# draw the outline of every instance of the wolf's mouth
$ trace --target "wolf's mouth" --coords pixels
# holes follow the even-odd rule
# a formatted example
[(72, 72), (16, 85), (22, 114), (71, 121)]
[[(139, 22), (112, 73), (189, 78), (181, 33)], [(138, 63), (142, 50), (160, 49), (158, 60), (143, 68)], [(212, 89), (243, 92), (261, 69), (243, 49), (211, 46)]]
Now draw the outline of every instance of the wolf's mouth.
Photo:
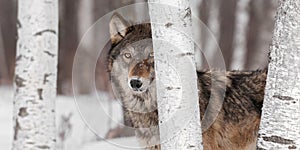
[(142, 92), (140, 93), (147, 91), (144, 89), (131, 89), (135, 92)]

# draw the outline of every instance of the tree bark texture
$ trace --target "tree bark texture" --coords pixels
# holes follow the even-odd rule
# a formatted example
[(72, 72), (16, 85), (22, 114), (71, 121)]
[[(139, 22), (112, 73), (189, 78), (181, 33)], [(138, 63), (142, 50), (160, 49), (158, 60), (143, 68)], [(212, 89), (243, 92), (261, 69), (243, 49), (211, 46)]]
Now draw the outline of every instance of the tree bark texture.
[(17, 53), (15, 73), (15, 82), (14, 109), (14, 131), (13, 150), (26, 150), (55, 149), (55, 102), (56, 92), (57, 70), (58, 38), (58, 0), (19, 0), (18, 5), (18, 32), (19, 38), (17, 42)]
[(258, 140), (258, 149), (299, 149), (300, 145), (300, 90), (300, 15), (300, 0), (280, 0), (280, 2), (276, 17), (275, 29), (273, 35), (273, 41), (270, 50), (270, 57), (269, 70), (267, 80), (266, 91), (263, 108)]
[(175, 0), (149, 0), (150, 17), (152, 25), (152, 34), (155, 63), (157, 88), (158, 107), (159, 117), (159, 124), (161, 148), (163, 150), (167, 150), (196, 149), (194, 150), (202, 149), (202, 139), (198, 98), (197, 81), (194, 57), (194, 43), (192, 39), (192, 33), (191, 10), (189, 1)]

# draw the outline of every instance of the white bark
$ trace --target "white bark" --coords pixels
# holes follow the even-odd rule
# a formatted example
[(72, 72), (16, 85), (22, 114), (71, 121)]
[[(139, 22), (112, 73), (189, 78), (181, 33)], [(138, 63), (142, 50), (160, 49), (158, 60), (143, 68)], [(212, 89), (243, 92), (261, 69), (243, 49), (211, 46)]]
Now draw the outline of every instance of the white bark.
[(269, 69), (266, 88), (266, 92), (263, 109), (261, 125), (260, 126), (258, 142), (258, 148), (265, 149), (299, 149), (300, 145), (300, 101), (300, 46), (300, 0), (281, 0), (277, 13), (272, 45), (271, 46), (270, 51), (271, 49)]
[(159, 120), (160, 138), (161, 146), (163, 150), (202, 149), (202, 139), (199, 108), (196, 71), (194, 57), (194, 44), (192, 38), (192, 33), (191, 10), (189, 5), (189, 1), (175, 0), (149, 0), (150, 17), (152, 25), (152, 31), (153, 47), (155, 55), (155, 62), (157, 89)]
[(14, 118), (14, 133), (13, 150), (22, 150), (55, 149), (55, 103), (56, 91), (57, 69), (58, 37), (58, 0), (18, 0), (18, 31), (17, 56), (15, 74)]
[(248, 8), (250, 0), (240, 0), (237, 2), (236, 15), (236, 24), (234, 32), (233, 47), (234, 47), (233, 51), (233, 55), (231, 65), (230, 64), (231, 70), (238, 69), (244, 69), (246, 61), (247, 45), (247, 33), (248, 29), (249, 15)]

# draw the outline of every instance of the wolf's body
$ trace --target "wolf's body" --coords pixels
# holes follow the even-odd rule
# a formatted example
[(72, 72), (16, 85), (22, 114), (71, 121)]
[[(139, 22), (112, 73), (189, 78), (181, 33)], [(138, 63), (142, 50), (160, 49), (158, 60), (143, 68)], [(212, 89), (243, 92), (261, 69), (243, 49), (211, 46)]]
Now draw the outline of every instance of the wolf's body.
[[(158, 128), (152, 128), (148, 131), (144, 128), (158, 127), (158, 116), (156, 100), (156, 91), (153, 55), (150, 24), (144, 24), (132, 26), (127, 29), (128, 23), (118, 15), (114, 15), (110, 24), (112, 47), (109, 53), (109, 59), (108, 68), (110, 73), (113, 86), (116, 92), (120, 97), (124, 107), (124, 117), (126, 125), (136, 128), (136, 134), (142, 144), (144, 144), (150, 149), (160, 149), (158, 145), (153, 146), (152, 143), (159, 143)], [(227, 72), (225, 76), (218, 76), (218, 72), (214, 72), (214, 78), (211, 78), (211, 72), (205, 71), (201, 72), (197, 72), (198, 78), (199, 98), (201, 118), (202, 119), (206, 109), (216, 109), (213, 104), (212, 107), (207, 107), (210, 102), (216, 103), (216, 107), (220, 102), (216, 98), (222, 98), (221, 92), (225, 90), (225, 97), (221, 109), (212, 125), (205, 131), (203, 131), (203, 141), (205, 150), (232, 150), (255, 149), (257, 133), (259, 125), (266, 78), (266, 71), (241, 72), (237, 71)], [(213, 90), (210, 86), (213, 81), (217, 85)], [(225, 84), (225, 87), (219, 86)]]

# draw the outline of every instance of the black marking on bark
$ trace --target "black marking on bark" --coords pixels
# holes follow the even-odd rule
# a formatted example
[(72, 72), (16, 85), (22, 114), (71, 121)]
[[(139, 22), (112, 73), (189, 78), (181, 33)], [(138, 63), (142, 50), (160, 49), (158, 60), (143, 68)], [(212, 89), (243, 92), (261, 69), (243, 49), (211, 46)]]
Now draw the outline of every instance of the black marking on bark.
[(183, 53), (179, 55), (181, 56), (193, 56), (194, 54), (195, 53), (188, 52), (187, 53)]
[(23, 107), (22, 106), (19, 110), (18, 116), (23, 117), (25, 117), (29, 115), (27, 111), (27, 108)]
[(193, 145), (189, 145), (188, 148), (192, 148), (197, 147)]
[(47, 79), (47, 78), (52, 75), (51, 72), (50, 74), (46, 74), (44, 75), (43, 84), (45, 84), (50, 81)]
[(39, 100), (43, 100), (42, 93), (43, 93), (43, 89), (37, 89), (38, 94), (39, 98)]
[(281, 138), (283, 137), (275, 136), (274, 135), (270, 137), (262, 137), (264, 141), (273, 142), (273, 143), (286, 144), (294, 144), (294, 141), (289, 139)]
[(166, 87), (167, 90), (180, 89), (182, 88), (180, 87)]
[(18, 131), (21, 129), (17, 118), (16, 120), (14, 130), (14, 140), (16, 141), (18, 138)]
[(27, 144), (34, 145), (36, 143), (34, 142), (26, 142)]
[(275, 95), (274, 94), (273, 98), (277, 98), (281, 100), (283, 100), (290, 101), (295, 99), (289, 96)]
[(37, 148), (42, 149), (50, 149), (50, 147), (46, 145), (39, 145), (41, 146), (37, 146)]
[(288, 149), (294, 149), (298, 148), (294, 145), (290, 145), (292, 146), (288, 146)]
[(22, 27), (22, 25), (19, 19), (17, 19), (17, 24), (16, 25), (18, 29)]
[(49, 56), (53, 57), (56, 56), (48, 51), (45, 51), (43, 52), (49, 55)]
[(283, 11), (283, 14), (286, 15), (288, 13), (285, 11)]
[(266, 149), (258, 147), (257, 146), (257, 150), (266, 150)]
[(168, 28), (172, 26), (173, 24), (174, 23), (170, 23), (170, 22), (164, 25)]
[(47, 32), (52, 33), (56, 35), (56, 31), (54, 30), (49, 29), (45, 29), (45, 30), (40, 31), (34, 34), (34, 36), (41, 36), (42, 34)]
[(166, 87), (167, 90), (172, 90), (174, 88), (172, 87)]
[(184, 17), (185, 18), (192, 16), (191, 15), (191, 8), (189, 7), (185, 9), (186, 13)]
[(18, 88), (23, 87), (25, 86), (24, 81), (25, 83), (25, 80), (19, 76), (17, 74), (15, 78), (15, 83)]
[(16, 61), (17, 63), (20, 59), (21, 61), (22, 56), (23, 55), (18, 55), (20, 56), (17, 56)]

